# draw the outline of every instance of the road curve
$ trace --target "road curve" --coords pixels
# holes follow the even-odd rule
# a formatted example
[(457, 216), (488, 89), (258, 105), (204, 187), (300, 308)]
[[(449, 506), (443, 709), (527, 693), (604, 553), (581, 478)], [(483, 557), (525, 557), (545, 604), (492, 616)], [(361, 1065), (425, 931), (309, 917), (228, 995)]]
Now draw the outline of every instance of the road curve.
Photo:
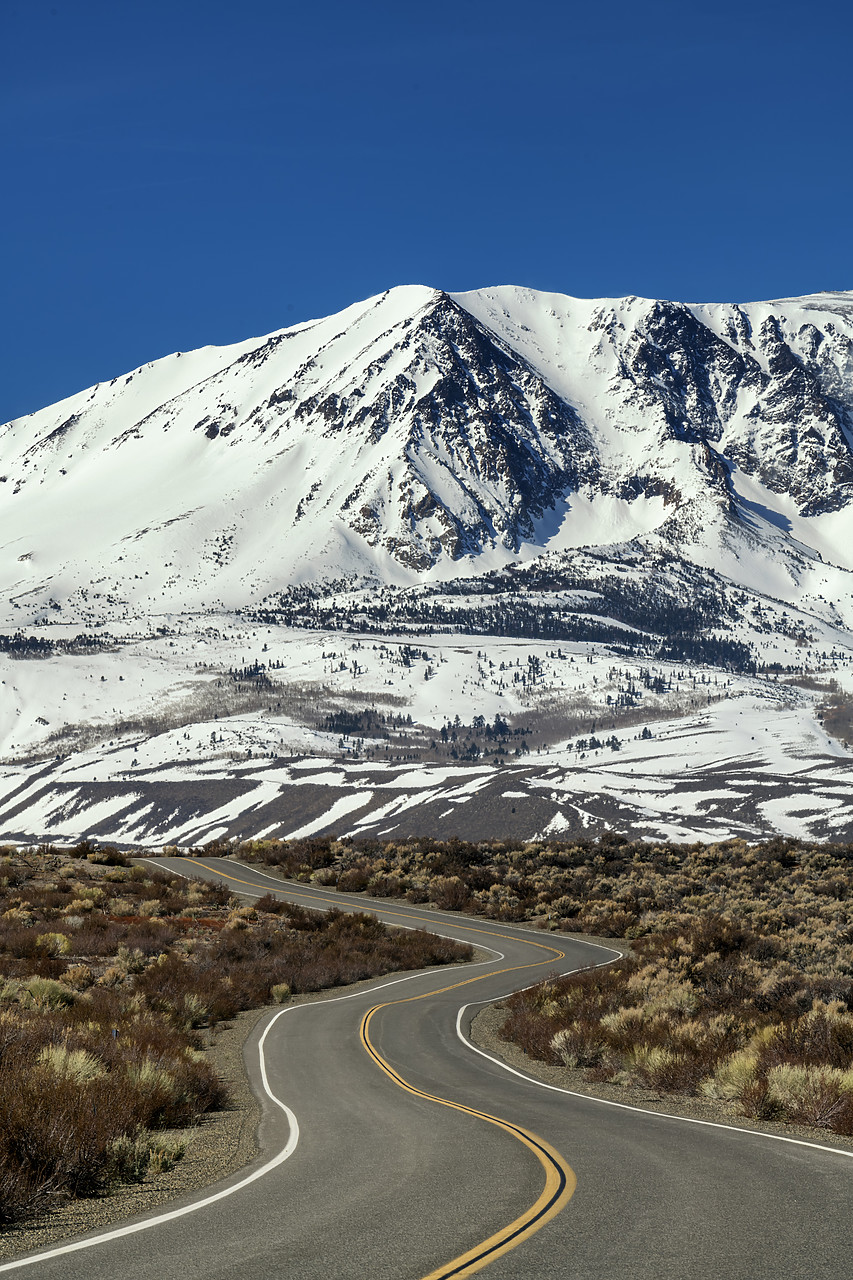
[(692, 1280), (840, 1280), (851, 1273), (853, 1159), (829, 1148), (794, 1145), (749, 1132), (703, 1126), (548, 1090), (472, 1050), (463, 1039), (473, 1009), (456, 1022), (460, 1007), (501, 996), (555, 969), (563, 971), (612, 959), (607, 949), (491, 922), (289, 883), (227, 860), (158, 860), (181, 872), (224, 879), (246, 895), (272, 892), (310, 906), (369, 909), (384, 920), (466, 939), (495, 953), (485, 963), (378, 981), (349, 996), (286, 1009), (261, 1023), (245, 1047), (250, 1079), (265, 1105), (261, 1131), (262, 1155), (246, 1171), (145, 1218), (0, 1266), (42, 1280), (158, 1280), (172, 1272), (187, 1280), (282, 1280), (282, 1276), (311, 1280), (447, 1280), (486, 1269), (493, 1280), (611, 1280), (615, 1274), (633, 1280), (688, 1277)]

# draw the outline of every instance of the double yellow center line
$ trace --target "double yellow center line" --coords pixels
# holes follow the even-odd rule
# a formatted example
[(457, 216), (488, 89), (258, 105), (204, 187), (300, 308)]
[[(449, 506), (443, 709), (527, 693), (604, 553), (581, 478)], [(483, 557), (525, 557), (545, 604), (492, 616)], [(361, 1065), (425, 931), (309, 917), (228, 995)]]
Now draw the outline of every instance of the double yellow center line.
[[(428, 998), (505, 973), (537, 967), (547, 961), (539, 961), (529, 965), (516, 965), (472, 977), (437, 990), (376, 1005), (366, 1012), (360, 1026), (360, 1040), (365, 1050), (382, 1072), (399, 1087), (413, 1096), (441, 1105), (493, 1124), (512, 1136), (533, 1152), (545, 1171), (545, 1185), (535, 1203), (516, 1219), (463, 1254), (424, 1276), (421, 1280), (448, 1280), (472, 1275), (525, 1241), (561, 1211), (573, 1195), (577, 1182), (574, 1171), (556, 1150), (532, 1132), (507, 1120), (424, 1091), (410, 1084), (380, 1053), (371, 1039), (370, 1030), (372, 1019), (383, 1009)], [(188, 859), (225, 880), (260, 888), (258, 884), (225, 873), (198, 860)], [(553, 960), (563, 959), (566, 953), (526, 939), (528, 945), (549, 953)], [(425, 925), (421, 917), (382, 909), (383, 914)], [(330, 906), (330, 899), (299, 889), (298, 896)], [(502, 938), (503, 934), (466, 925), (467, 930), (481, 935)]]
[[(531, 1132), (520, 1126), (485, 1112), (418, 1089), (403, 1078), (377, 1050), (370, 1036), (370, 1023), (380, 1010), (410, 1001), (398, 1000), (374, 1006), (365, 1015), (360, 1026), (360, 1039), (366, 1051), (380, 1069), (399, 1087), (414, 1096), (436, 1103), (490, 1123), (505, 1131), (529, 1148), (536, 1156), (545, 1170), (545, 1186), (535, 1203), (518, 1218), (468, 1251), (428, 1274), (422, 1280), (447, 1280), (451, 1277), (463, 1277), (472, 1275), (528, 1238), (565, 1207), (576, 1188), (576, 1178), (572, 1170), (555, 1149)], [(455, 988), (448, 987), (428, 994), (435, 995)], [(426, 998), (417, 995), (408, 999), (412, 1001)]]

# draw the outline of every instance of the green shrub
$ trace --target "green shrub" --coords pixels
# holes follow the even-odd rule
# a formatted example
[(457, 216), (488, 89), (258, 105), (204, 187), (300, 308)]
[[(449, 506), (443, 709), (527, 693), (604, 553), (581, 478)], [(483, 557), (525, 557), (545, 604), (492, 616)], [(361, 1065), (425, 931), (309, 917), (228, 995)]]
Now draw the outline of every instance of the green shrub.
[(106, 1074), (104, 1066), (95, 1055), (84, 1049), (71, 1049), (62, 1045), (51, 1045), (43, 1047), (37, 1061), (53, 1075), (71, 1082), (79, 1086), (83, 1086), (94, 1080), (99, 1079)]
[(136, 1135), (122, 1134), (111, 1142), (108, 1148), (105, 1163), (105, 1174), (110, 1182), (136, 1183), (142, 1181), (148, 1170), (151, 1159), (151, 1150), (148, 1135), (144, 1133)]
[(60, 1009), (67, 1008), (74, 1004), (76, 997), (75, 993), (68, 985), (53, 979), (35, 976), (22, 985), (18, 997), (21, 1004), (27, 1007), (38, 1009)]
[(70, 941), (66, 934), (58, 932), (47, 932), (37, 936), (35, 940), (36, 945), (50, 955), (57, 956), (68, 954), (71, 948)]

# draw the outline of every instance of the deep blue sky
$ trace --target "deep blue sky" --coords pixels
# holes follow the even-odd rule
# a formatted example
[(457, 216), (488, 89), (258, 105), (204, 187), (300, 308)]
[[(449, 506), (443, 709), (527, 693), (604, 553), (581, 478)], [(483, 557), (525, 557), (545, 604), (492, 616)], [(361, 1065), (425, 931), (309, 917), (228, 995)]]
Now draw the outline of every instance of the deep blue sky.
[(0, 333), (0, 422), (174, 350), (233, 341), (333, 311), (397, 283), (421, 282), (454, 291), (510, 282), (586, 296), (635, 294), (692, 300), (748, 300), (853, 286), (851, 53), (853, 13), (849, 0), (703, 0), (588, 0), (451, 0), (305, 4), (264, 0), (3, 0), (0, 15), (0, 236), (3, 288)]

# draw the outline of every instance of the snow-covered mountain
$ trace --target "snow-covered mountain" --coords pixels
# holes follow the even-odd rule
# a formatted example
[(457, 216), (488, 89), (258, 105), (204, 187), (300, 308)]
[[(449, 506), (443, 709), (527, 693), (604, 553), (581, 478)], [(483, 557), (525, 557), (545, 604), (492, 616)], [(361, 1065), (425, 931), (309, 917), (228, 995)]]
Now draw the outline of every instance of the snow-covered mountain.
[(355, 575), (399, 588), (474, 578), (547, 555), (567, 571), (588, 548), (608, 548), (636, 563), (664, 555), (813, 612), (832, 624), (853, 625), (853, 294), (839, 293), (748, 305), (686, 305), (633, 298), (586, 301), (509, 286), (456, 295), (421, 287), (400, 287), (332, 316), (228, 347), (176, 353), (0, 428), (0, 598), (7, 627), (47, 619), (82, 623), (250, 607), (295, 585)]
[(613, 827), (659, 839), (784, 833), (853, 839), (853, 514), (853, 293), (741, 305), (686, 305), (633, 298), (585, 301), (510, 287), (457, 295), (405, 286), (355, 305), (340, 314), (228, 347), (171, 355), (0, 428), (0, 837), (28, 840), (93, 834), (126, 842), (199, 842), (223, 835), (410, 832), (520, 839)]

